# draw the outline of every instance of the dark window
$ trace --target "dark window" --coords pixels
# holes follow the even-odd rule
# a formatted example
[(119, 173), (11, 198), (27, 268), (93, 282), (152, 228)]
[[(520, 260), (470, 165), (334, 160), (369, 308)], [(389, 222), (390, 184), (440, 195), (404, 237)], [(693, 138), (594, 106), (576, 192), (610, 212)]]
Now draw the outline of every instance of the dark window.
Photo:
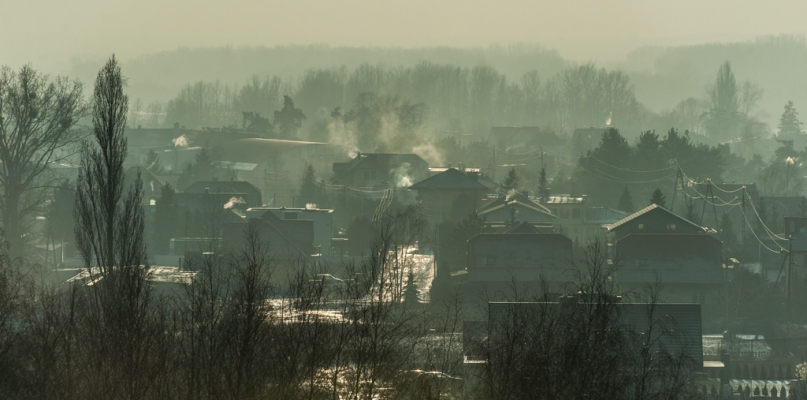
[(579, 208), (576, 208), (572, 209), (572, 218), (575, 219), (579, 219), (581, 215), (580, 210)]
[(285, 212), (284, 215), (284, 219), (290, 220), (288, 219), (294, 220), (298, 219), (298, 213), (294, 212)]

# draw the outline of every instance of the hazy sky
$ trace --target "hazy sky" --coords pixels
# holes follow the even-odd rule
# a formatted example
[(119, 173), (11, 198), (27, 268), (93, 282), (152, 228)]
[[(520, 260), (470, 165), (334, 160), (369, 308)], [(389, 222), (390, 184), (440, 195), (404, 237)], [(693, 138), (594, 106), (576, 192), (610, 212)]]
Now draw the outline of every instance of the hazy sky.
[(292, 1), (228, 0), (0, 0), (0, 64), (16, 66), (29, 61), (47, 68), (75, 57), (84, 58), (104, 57), (114, 52), (124, 59), (181, 46), (274, 45), (321, 43), (335, 45), (425, 46), (438, 45), (469, 46), (520, 42), (539, 43), (559, 50), (564, 57), (580, 60), (616, 60), (636, 47), (653, 44), (671, 45), (718, 41), (749, 40), (761, 34), (805, 34), (804, 17), (807, 13), (807, 0), (779, 0), (766, 2), (749, 0), (569, 0), (547, 1), (508, 0), (490, 1), (462, 0), (296, 0)]

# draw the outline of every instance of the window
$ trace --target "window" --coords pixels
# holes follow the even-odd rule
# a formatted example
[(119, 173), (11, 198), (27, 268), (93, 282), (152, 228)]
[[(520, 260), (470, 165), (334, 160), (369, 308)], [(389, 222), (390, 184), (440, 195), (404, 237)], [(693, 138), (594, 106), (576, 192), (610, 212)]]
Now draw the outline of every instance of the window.
[(676, 224), (672, 223), (673, 224), (667, 224), (666, 227), (668, 231), (675, 231), (676, 229)]
[(566, 208), (561, 208), (559, 217), (563, 219), (568, 219), (569, 217), (569, 210)]
[(486, 259), (486, 264), (489, 266), (495, 266), (496, 264), (496, 259), (494, 255), (488, 255)]
[(638, 223), (638, 229), (639, 231), (643, 231), (644, 229), (644, 224), (640, 223), (639, 225)]
[(298, 213), (296, 212), (285, 212), (284, 215), (284, 219), (289, 220), (294, 220), (298, 219)]
[(572, 209), (572, 218), (575, 219), (579, 219), (581, 216), (581, 211), (579, 208), (576, 208)]
[(692, 299), (693, 297), (693, 303), (705, 304), (705, 294), (701, 292), (695, 292), (697, 293), (693, 293)]

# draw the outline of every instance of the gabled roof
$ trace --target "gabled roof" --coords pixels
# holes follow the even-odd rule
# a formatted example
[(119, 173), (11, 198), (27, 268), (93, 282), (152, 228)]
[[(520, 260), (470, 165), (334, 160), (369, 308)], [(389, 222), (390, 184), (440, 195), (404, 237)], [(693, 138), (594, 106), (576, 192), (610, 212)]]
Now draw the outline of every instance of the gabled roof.
[(481, 191), (488, 191), (489, 188), (454, 168), (450, 168), (444, 172), (435, 175), (417, 183), (409, 187), (409, 189), (422, 190), (458, 190)]
[(185, 193), (205, 193), (207, 191), (211, 193), (235, 193), (260, 194), (260, 189), (246, 181), (197, 181), (184, 190)]
[(141, 178), (144, 184), (152, 181), (158, 183), (161, 187), (165, 182), (146, 168), (138, 165), (139, 166), (133, 166), (127, 169), (124, 174), (126, 179), (132, 179), (133, 182), (137, 173), (140, 172)]
[(521, 205), (531, 209), (554, 217), (546, 207), (534, 202), (524, 195), (516, 191), (513, 191), (504, 195), (500, 195), (497, 199), (480, 207), (476, 212), (480, 215), (489, 213), (509, 205)]
[(613, 224), (627, 217), (628, 213), (610, 208), (606, 207), (590, 207), (586, 209), (586, 222), (594, 224)]
[(545, 233), (540, 230), (532, 225), (526, 222), (521, 222), (505, 232), (507, 234), (536, 234)]
[(706, 231), (705, 228), (681, 217), (665, 208), (660, 207), (656, 204), (652, 204), (630, 215), (615, 223), (606, 226), (607, 230), (611, 231), (633, 220), (650, 213), (666, 213), (676, 218), (684, 223), (701, 230)]
[(415, 154), (407, 153), (359, 153), (356, 157), (349, 161), (344, 163), (334, 163), (333, 170), (335, 173), (340, 174), (359, 168), (366, 168), (380, 170), (385, 172), (392, 168), (397, 167), (405, 163), (409, 163), (411, 168), (417, 168), (423, 166), (428, 167), (428, 163), (419, 156)]
[(560, 146), (564, 144), (564, 141), (553, 132), (536, 126), (498, 126), (496, 127), (492, 127), (490, 133), (491, 138), (500, 139), (511, 140), (516, 137), (521, 136), (527, 138), (532, 142), (541, 144), (545, 146)]
[(574, 203), (579, 204), (585, 202), (586, 199), (585, 196), (574, 196), (567, 194), (560, 194), (556, 195), (550, 195), (546, 203), (549, 204), (559, 204)]

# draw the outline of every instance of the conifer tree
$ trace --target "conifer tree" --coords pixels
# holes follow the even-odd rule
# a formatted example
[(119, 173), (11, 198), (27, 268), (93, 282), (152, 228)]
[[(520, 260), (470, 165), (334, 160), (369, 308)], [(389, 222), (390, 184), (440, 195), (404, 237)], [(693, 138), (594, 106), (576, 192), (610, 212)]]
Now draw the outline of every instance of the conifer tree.
[(300, 190), (300, 198), (303, 204), (314, 203), (318, 203), (319, 197), (320, 189), (316, 182), (315, 172), (313, 167), (310, 163), (306, 166)]
[(161, 175), (165, 173), (165, 169), (160, 160), (157, 153), (154, 149), (150, 149), (144, 159), (142, 164), (147, 170), (156, 175)]
[(539, 176), (538, 194), (539, 194), (541, 203), (545, 203), (548, 202), (550, 195), (550, 189), (548, 180), (546, 174), (546, 170), (542, 166)]
[(296, 137), (297, 131), (301, 126), (306, 117), (301, 109), (295, 107), (294, 103), (291, 97), (287, 95), (284, 95), (284, 104), (282, 109), (274, 112), (274, 126), (276, 126), (281, 139), (292, 139)]
[(631, 194), (627, 186), (625, 186), (622, 194), (619, 200), (617, 207), (618, 210), (628, 213), (633, 213), (635, 209), (634, 206)]
[(660, 206), (661, 207), (665, 207), (666, 201), (666, 197), (660, 189), (661, 188), (658, 188), (653, 191), (650, 201), (650, 204), (656, 204)]
[(512, 190), (518, 191), (521, 186), (521, 178), (515, 170), (515, 167), (512, 167), (508, 174), (505, 178), (502, 184), (502, 187), (505, 192)]
[(792, 101), (788, 101), (784, 108), (784, 111), (780, 118), (778, 129), (779, 135), (786, 136), (803, 134), (802, 127), (803, 123), (798, 118), (798, 113), (794, 106)]

